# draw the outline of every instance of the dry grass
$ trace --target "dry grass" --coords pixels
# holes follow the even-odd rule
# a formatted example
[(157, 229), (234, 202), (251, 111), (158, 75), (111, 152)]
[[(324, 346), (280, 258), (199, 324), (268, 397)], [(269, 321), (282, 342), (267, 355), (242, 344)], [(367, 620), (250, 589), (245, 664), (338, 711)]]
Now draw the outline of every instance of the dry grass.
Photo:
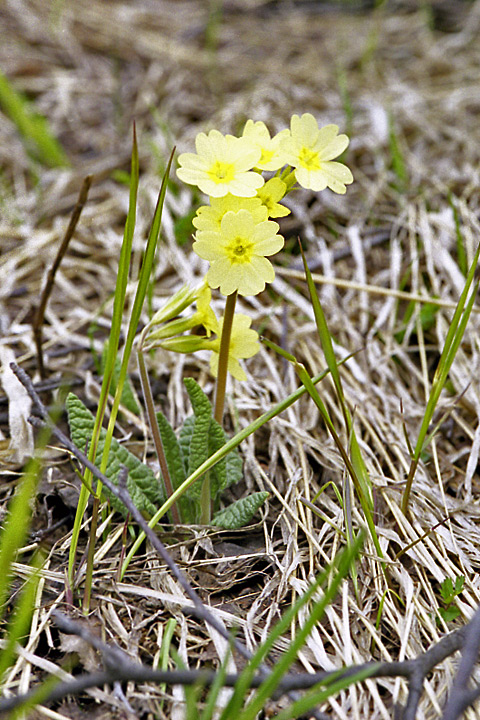
[[(322, 123), (347, 124), (339, 86), (339, 73), (345, 77), (352, 114), (351, 143), (346, 159), (356, 179), (345, 197), (299, 193), (288, 201), (294, 212), (282, 225), (290, 250), (298, 234), (307, 248), (339, 356), (361, 350), (342, 370), (346, 397), (355, 414), (358, 437), (375, 488), (377, 531), (390, 568), (393, 594), (388, 589), (370, 545), (359, 564), (359, 596), (347, 584), (298, 659), (304, 669), (332, 668), (373, 658), (388, 660), (414, 657), (448, 630), (435, 616), (439, 605), (439, 585), (445, 577), (465, 576), (458, 623), (468, 620), (479, 602), (480, 490), (477, 462), (480, 439), (480, 317), (477, 303), (438, 412), (448, 414), (416, 475), (409, 520), (399, 509), (409, 460), (405, 431), (414, 444), (451, 314), (463, 286), (449, 192), (455, 196), (467, 258), (473, 258), (479, 231), (480, 87), (478, 83), (480, 4), (461, 3), (460, 27), (430, 28), (428, 12), (403, 7), (393, 12), (343, 14), (314, 3), (227, 2), (218, 25), (205, 2), (91, 0), (57, 3), (47, 15), (42, 0), (5, 4), (1, 11), (0, 67), (34, 101), (69, 154), (71, 169), (49, 171), (33, 164), (10, 121), (0, 114), (0, 296), (2, 343), (33, 376), (37, 364), (31, 327), (32, 311), (86, 173), (95, 175), (87, 207), (57, 276), (44, 330), (48, 378), (80, 380), (77, 392), (94, 404), (98, 393), (87, 330), (97, 322), (93, 345), (99, 353), (106, 335), (129, 191), (111, 172), (128, 169), (131, 123), (136, 120), (141, 152), (140, 206), (133, 253), (138, 264), (160, 182), (159, 173), (173, 145), (190, 150), (196, 132), (212, 127), (236, 133), (246, 118), (263, 119), (276, 131), (287, 125), (291, 113), (314, 112)], [(312, 403), (305, 397), (244, 446), (245, 490), (268, 489), (272, 495), (264, 520), (247, 533), (222, 534), (194, 530), (173, 548), (175, 557), (227, 626), (240, 623), (250, 647), (266, 635), (284, 606), (305, 589), (313, 574), (333, 557), (342, 542), (343, 517), (334, 494), (328, 488), (315, 501), (319, 518), (300, 501), (312, 500), (328, 480), (342, 486), (344, 466)], [(168, 616), (177, 618), (174, 643), (192, 667), (223, 654), (218, 639), (181, 612), (185, 594), (152, 556), (138, 557), (122, 583), (115, 582), (122, 527), (113, 526), (105, 542), (99, 532), (92, 624), (135, 657), (156, 661)], [(314, 373), (324, 367), (298, 258), (285, 254), (271, 293), (242, 300), (244, 310), (277, 341), (281, 340)], [(48, 618), (52, 608), (64, 602), (63, 581), (71, 520), (45, 536), (49, 554), (30, 638), (9, 677), (8, 688), (22, 691), (43, 671), (58, 672), (64, 657)], [(189, 212), (196, 201), (185, 186), (167, 196), (162, 250), (157, 258), (154, 307), (184, 283), (200, 279), (205, 267), (188, 244), (178, 247), (174, 223)], [(248, 363), (249, 383), (232, 385), (229, 403), (232, 422), (244, 426), (298, 385), (294, 374), (265, 349)], [(158, 354), (150, 365), (159, 404), (176, 426), (188, 411), (181, 377), (193, 374), (208, 393), (213, 388), (205, 360)], [(331, 701), (331, 715), (342, 719), (392, 718), (393, 704), (405, 698), (402, 680), (369, 681)], [(63, 453), (52, 447), (42, 483), (34, 529), (41, 532), (72, 508), (79, 486)], [(437, 718), (456, 666), (451, 658), (427, 681), (418, 718)], [(90, 694), (101, 704), (85, 706), (93, 717), (130, 717), (120, 698), (100, 689)], [(157, 707), (158, 687), (129, 687), (126, 696), (140, 718)], [(148, 453), (143, 422), (129, 418), (119, 424), (119, 433), (138, 454)], [(409, 297), (440, 300), (430, 326), (421, 324), (420, 301), (405, 328), (402, 321)], [(387, 116), (391, 116), (408, 180), (401, 190), (392, 163)], [(19, 470), (2, 440), (3, 502), (11, 496)], [(341, 415), (328, 382), (321, 385), (322, 398), (340, 427)], [(38, 717), (78, 718), (78, 707), (72, 702)], [(179, 717), (178, 694), (163, 707), (167, 717)], [(5, 397), (0, 396), (1, 426), (8, 437)], [(29, 571), (21, 556), (16, 570), (20, 579)], [(396, 560), (397, 553), (420, 537), (424, 538)], [(362, 513), (354, 506), (354, 523), (363, 525)], [(80, 648), (81, 663), (96, 662)], [(383, 241), (370, 247), (369, 240), (383, 235)], [(385, 598), (378, 627), (379, 602)]]

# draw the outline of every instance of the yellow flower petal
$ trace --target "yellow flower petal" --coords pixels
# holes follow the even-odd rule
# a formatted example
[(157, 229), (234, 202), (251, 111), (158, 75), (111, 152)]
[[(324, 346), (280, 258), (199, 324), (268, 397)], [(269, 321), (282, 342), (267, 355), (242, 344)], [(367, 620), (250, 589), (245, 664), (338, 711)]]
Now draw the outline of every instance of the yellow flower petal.
[(273, 282), (274, 272), (272, 265), (265, 257), (277, 253), (283, 246), (284, 238), (276, 233), (279, 228), (278, 224), (272, 221), (255, 222), (255, 218), (248, 210), (242, 209), (237, 212), (229, 211), (222, 218), (219, 231), (198, 231), (193, 248), (198, 255), (212, 264), (206, 276), (210, 287), (220, 287), (221, 294), (228, 295), (236, 291), (243, 295), (256, 295), (264, 289), (267, 282)]
[(261, 152), (261, 156), (256, 165), (259, 169), (267, 171), (274, 171), (279, 169), (284, 166), (286, 162), (280, 149), (282, 138), (290, 134), (288, 129), (283, 130), (272, 138), (270, 137), (270, 133), (266, 125), (261, 121), (255, 122), (249, 118), (244, 128), (242, 137), (248, 138), (251, 142), (259, 148)]
[[(258, 333), (250, 328), (251, 322), (251, 317), (238, 313), (234, 315), (232, 327), (229, 347), (228, 366), (228, 370), (237, 380), (246, 380), (246, 374), (239, 364), (239, 360), (249, 358), (256, 354), (260, 348)], [(218, 362), (219, 342), (216, 348), (212, 341), (212, 355), (210, 361), (210, 366), (213, 374), (216, 378), (218, 370)], [(224, 318), (222, 316), (218, 323), (218, 335), (221, 336)]]
[(263, 177), (258, 173), (252, 171), (261, 155), (260, 149), (246, 138), (236, 138), (230, 135), (224, 136), (217, 130), (212, 130), (207, 134), (199, 133), (195, 141), (197, 154), (189, 153), (182, 153), (178, 159), (180, 166), (177, 170), (177, 175), (183, 182), (198, 186), (203, 192), (212, 197), (221, 198), (229, 193), (241, 197), (254, 197), (257, 191), (264, 183)]
[(320, 191), (328, 187), (335, 192), (342, 194), (346, 192), (346, 185), (353, 182), (353, 177), (349, 169), (341, 163), (331, 161), (345, 150), (349, 142), (347, 135), (338, 135), (338, 127), (332, 124), (319, 128), (314, 116), (309, 113), (305, 113), (300, 117), (294, 114), (291, 119), (291, 135), (282, 141), (281, 148), (288, 162), (295, 170), (295, 178), (301, 186), (316, 191)]

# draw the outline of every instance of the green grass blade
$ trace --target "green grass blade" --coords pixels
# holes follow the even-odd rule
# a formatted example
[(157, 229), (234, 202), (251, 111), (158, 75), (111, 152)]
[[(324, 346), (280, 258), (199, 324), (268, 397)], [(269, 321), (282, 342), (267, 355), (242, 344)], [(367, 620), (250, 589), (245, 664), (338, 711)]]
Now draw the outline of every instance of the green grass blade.
[[(132, 149), (130, 183), (129, 205), (120, 255), (114, 300), (112, 321), (100, 395), (90, 447), (88, 449), (88, 457), (93, 463), (96, 454), (111, 384), (113, 378), (119, 343), (127, 283), (128, 279), (135, 223), (139, 177), (139, 165), (136, 135), (134, 127)], [(72, 588), (76, 550), (81, 524), (88, 500), (89, 494), (87, 487), (92, 484), (92, 477), (90, 471), (85, 471), (85, 484), (82, 484), (75, 518), (69, 555), (68, 575)]]
[(15, 608), (13, 617), (9, 623), (6, 632), (6, 641), (0, 654), (0, 688), (2, 678), (5, 672), (12, 664), (16, 656), (16, 645), (22, 641), (28, 634), (35, 606), (35, 601), (40, 575), (39, 571), (43, 561), (42, 554), (40, 552), (33, 558), (32, 565), (36, 570), (28, 578), (22, 591), (18, 602)]
[(8, 720), (25, 720), (33, 716), (29, 714), (29, 711), (40, 705), (49, 697), (50, 693), (54, 690), (55, 686), (61, 682), (59, 678), (53, 675), (48, 677), (40, 686), (36, 686), (34, 692), (18, 706), (11, 711), (8, 717)]
[(107, 463), (110, 444), (121, 400), (124, 385), (127, 375), (128, 366), (149, 282), (160, 232), (163, 207), (167, 188), (167, 183), (175, 149), (171, 153), (163, 179), (147, 243), (140, 273), (127, 333), (115, 395), (108, 426), (101, 468), (102, 473)]
[[(165, 671), (168, 669), (171, 645), (177, 622), (175, 618), (169, 618), (165, 626), (162, 639), (160, 651), (159, 669)], [(166, 687), (166, 683), (163, 683), (158, 686), (159, 693), (165, 693)], [(159, 711), (161, 712), (164, 702), (163, 697), (160, 701)]]
[(199, 720), (210, 720), (215, 716), (216, 705), (218, 697), (224, 685), (224, 680), (227, 674), (228, 667), (228, 663), (231, 653), (231, 645), (230, 645), (223, 661), (212, 685), (209, 691), (207, 699), (203, 710), (200, 716)]
[(252, 679), (273, 648), (276, 641), (280, 639), (290, 628), (293, 621), (300, 611), (311, 599), (317, 590), (328, 581), (331, 571), (331, 566), (321, 572), (303, 595), (286, 611), (275, 625), (264, 642), (258, 648), (242, 672), (236, 684), (232, 698), (218, 720), (228, 720), (232, 717), (237, 718), (240, 711), (244, 704), (245, 697), (249, 690)]
[[(4, 611), (4, 606), (8, 596), (9, 584), (9, 579), (12, 575), (12, 564), (15, 560), (18, 551), (22, 546), (26, 538), (31, 519), (31, 506), (42, 470), (43, 464), (41, 457), (37, 456), (29, 461), (10, 503), (7, 514), (3, 520), (3, 527), (0, 532), (0, 620)], [(43, 428), (39, 434), (37, 442), (37, 453), (41, 452), (46, 445), (50, 436), (49, 428)]]
[[(341, 677), (337, 680), (331, 680), (325, 689), (320, 689), (316, 686), (306, 693), (300, 699), (281, 711), (275, 716), (277, 720), (288, 720), (291, 718), (298, 718), (306, 715), (308, 711), (324, 702), (334, 695), (349, 687), (351, 685), (367, 679), (378, 669), (380, 663), (376, 663), (364, 668), (355, 673), (346, 677)], [(344, 672), (341, 669), (339, 673)]]
[(390, 111), (389, 116), (389, 147), (391, 159), (391, 167), (397, 178), (397, 182), (394, 186), (401, 194), (407, 190), (409, 181), (407, 166), (405, 159), (402, 153), (398, 136), (396, 132), (393, 115)]
[(384, 558), (376, 532), (370, 498), (364, 493), (360, 479), (355, 468), (336, 431), (330, 418), (327, 412), (328, 420), (323, 413), (326, 410), (317, 390), (313, 384), (312, 379), (300, 363), (298, 363), (296, 369), (297, 373), (312, 399), (322, 414), (332, 437), (344, 461), (353, 483), (358, 497), (369, 529), (370, 535), (375, 547), (377, 553), (380, 558)]
[(345, 420), (347, 431), (349, 431), (351, 422), (348, 411), (345, 405), (345, 400), (338, 365), (333, 346), (331, 335), (329, 331), (324, 313), (304, 254), (302, 246), (300, 245), (305, 274), (313, 310), (318, 334), (327, 365), (330, 371)]
[(324, 314), (311, 273), (308, 267), (302, 248), (301, 249), (306, 278), (315, 318), (318, 334), (325, 357), (326, 362), (331, 374), (343, 415), (346, 429), (350, 444), (350, 452), (353, 466), (355, 470), (362, 493), (365, 499), (373, 509), (371, 484), (363, 458), (357, 440), (351, 415), (345, 400), (341, 379), (331, 337)]
[[(368, 515), (371, 516), (373, 512), (373, 503), (371, 483), (358, 443), (352, 418), (346, 402), (331, 335), (329, 331), (324, 312), (310, 271), (301, 244), (300, 245), (301, 253), (309, 292), (312, 304), (318, 334), (327, 365), (331, 373), (337, 396), (342, 412), (349, 443), (349, 454), (354, 472), (357, 479), (356, 488), (362, 505), (368, 506)], [(347, 531), (347, 538), (349, 543), (353, 542), (354, 532), (352, 522), (350, 502), (350, 483), (349, 476), (345, 475), (343, 492), (345, 497), (344, 512), (344, 518)], [(352, 566), (352, 577), (357, 595), (358, 589), (355, 566)], [(372, 520), (369, 524), (370, 530), (374, 532), (375, 540), (375, 546), (379, 547), (378, 541)], [(316, 389), (314, 394), (318, 395)]]
[(0, 107), (15, 125), (24, 142), (28, 152), (44, 165), (48, 167), (65, 167), (70, 164), (64, 151), (50, 129), (46, 118), (36, 112), (30, 102), (18, 92), (14, 88), (4, 74), (0, 70)]
[(480, 281), (474, 282), (475, 274), (480, 254), (480, 243), (474, 257), (466, 279), (465, 286), (460, 297), (448, 330), (439, 362), (433, 380), (424, 415), (418, 435), (402, 501), (402, 512), (407, 513), (413, 479), (423, 450), (425, 449), (428, 432), (437, 404), (463, 337), (477, 294)]
[(11, 502), (0, 538), (0, 576), (2, 580), (0, 584), (0, 616), (4, 609), (9, 587), (8, 581), (12, 573), (11, 568), (18, 550), (23, 544), (26, 538), (31, 516), (31, 501), (34, 496), (41, 469), (41, 462), (34, 458), (29, 464)]
[[(329, 581), (323, 595), (313, 606), (308, 618), (302, 627), (296, 632), (295, 637), (290, 646), (276, 662), (273, 670), (255, 693), (254, 697), (242, 713), (237, 716), (237, 720), (254, 720), (257, 714), (273, 694), (284, 676), (288, 671), (297, 657), (299, 651), (304, 645), (308, 636), (321, 619), (327, 607), (334, 599), (341, 583), (347, 575), (352, 563), (361, 549), (362, 540), (360, 536), (352, 546), (346, 548), (336, 557), (332, 567), (322, 573), (320, 584), (324, 584), (328, 576)], [(282, 618), (280, 622), (281, 628), (276, 627), (262, 650), (262, 655), (264, 658), (273, 646), (274, 641), (284, 633), (286, 629)], [(294, 606), (292, 610), (286, 613), (290, 624), (307, 601), (302, 598)], [(306, 595), (309, 600), (313, 594), (308, 591)]]
[[(377, 536), (373, 519), (373, 510), (370, 495), (364, 491), (362, 481), (359, 476), (358, 469), (363, 472), (364, 464), (358, 447), (358, 454), (355, 448), (356, 441), (352, 443), (353, 461), (349, 456), (337, 433), (329, 414), (315, 386), (314, 378), (310, 377), (303, 365), (297, 361), (295, 357), (270, 341), (264, 340), (265, 344), (293, 363), (296, 372), (318, 409), (342, 457), (353, 483), (361, 504), (371, 537), (378, 555), (383, 559), (383, 553)], [(350, 538), (354, 535), (350, 533)]]
[(448, 197), (448, 201), (452, 210), (454, 219), (456, 236), (457, 260), (458, 265), (463, 275), (466, 277), (468, 270), (468, 264), (463, 235), (462, 235), (459, 215), (457, 206), (453, 198), (453, 194), (449, 191)]

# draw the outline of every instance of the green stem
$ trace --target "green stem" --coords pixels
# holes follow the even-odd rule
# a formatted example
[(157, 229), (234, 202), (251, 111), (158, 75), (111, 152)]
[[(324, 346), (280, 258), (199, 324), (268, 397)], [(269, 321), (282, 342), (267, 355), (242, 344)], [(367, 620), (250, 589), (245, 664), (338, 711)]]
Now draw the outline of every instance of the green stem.
[(237, 291), (232, 294), (227, 296), (222, 332), (219, 355), (218, 372), (216, 387), (216, 391), (214, 417), (220, 425), (222, 424), (223, 418), (226, 385), (228, 366), (228, 360), (230, 345), (231, 332), (235, 310), (237, 295)]
[(98, 522), (98, 516), (100, 505), (100, 497), (96, 493), (93, 502), (89, 540), (88, 542), (87, 557), (85, 583), (83, 602), (83, 611), (86, 616), (89, 612), (90, 608), (93, 575), (94, 558), (95, 550), (96, 534)]

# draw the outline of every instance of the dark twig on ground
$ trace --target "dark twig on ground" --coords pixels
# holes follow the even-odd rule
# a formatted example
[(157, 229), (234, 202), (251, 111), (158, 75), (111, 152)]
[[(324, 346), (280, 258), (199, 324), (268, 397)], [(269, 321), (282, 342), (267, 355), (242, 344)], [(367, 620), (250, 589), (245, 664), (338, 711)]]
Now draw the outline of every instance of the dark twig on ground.
[(468, 687), (470, 681), (472, 677), (474, 669), (478, 659), (480, 648), (480, 609), (479, 607), (468, 626), (468, 632), (465, 636), (461, 661), (450, 692), (449, 698), (445, 707), (442, 720), (457, 720), (473, 702), (480, 697), (480, 688), (478, 685), (474, 688)]
[(89, 190), (93, 179), (91, 175), (87, 175), (84, 179), (81, 187), (77, 202), (74, 208), (68, 225), (54, 261), (48, 273), (45, 285), (42, 291), (38, 307), (36, 309), (32, 325), (37, 354), (38, 368), (43, 381), (45, 378), (45, 369), (43, 359), (42, 339), (43, 337), (43, 325), (46, 307), (52, 290), (56, 273), (68, 248), (71, 239), (74, 233), (87, 199)]
[[(469, 688), (468, 684), (477, 661), (480, 647), (480, 608), (469, 624), (445, 636), (427, 651), (414, 659), (400, 662), (374, 662), (348, 667), (340, 676), (330, 672), (285, 675), (277, 688), (275, 697), (286, 694), (293, 700), (297, 699), (299, 689), (304, 690), (325, 682), (334, 674), (338, 677), (349, 677), (364, 669), (371, 669), (370, 678), (389, 677), (404, 677), (408, 683), (407, 703), (397, 716), (403, 720), (415, 720), (425, 678), (438, 664), (458, 651), (463, 651), (461, 662), (444, 711), (443, 720), (458, 720), (467, 708), (480, 697), (480, 687)], [(93, 687), (127, 681), (135, 681), (190, 685), (199, 681), (209, 686), (215, 679), (217, 673), (206, 671), (157, 671), (130, 660), (121, 649), (104, 643), (94, 636), (82, 625), (57, 612), (53, 617), (61, 630), (78, 635), (102, 654), (105, 670), (78, 677), (71, 681), (59, 683), (42, 702), (51, 702)], [(251, 654), (237, 639), (233, 639), (225, 628), (206, 607), (170, 556), (165, 547), (132, 502), (126, 486), (127, 470), (123, 468), (117, 487), (59, 430), (50, 421), (46, 410), (38, 396), (28, 375), (13, 362), (11, 368), (32, 399), (35, 416), (30, 419), (36, 425), (48, 423), (53, 435), (114, 494), (122, 501), (194, 604), (194, 614), (208, 623), (230, 642), (243, 657), (250, 660)], [(0, 714), (10, 711), (25, 701), (31, 694), (0, 700)], [(265, 679), (270, 670), (264, 666), (252, 680), (251, 687), (258, 687)], [(230, 673), (225, 679), (225, 686), (233, 687), (240, 676)], [(307, 716), (325, 720), (327, 715), (313, 709)]]

